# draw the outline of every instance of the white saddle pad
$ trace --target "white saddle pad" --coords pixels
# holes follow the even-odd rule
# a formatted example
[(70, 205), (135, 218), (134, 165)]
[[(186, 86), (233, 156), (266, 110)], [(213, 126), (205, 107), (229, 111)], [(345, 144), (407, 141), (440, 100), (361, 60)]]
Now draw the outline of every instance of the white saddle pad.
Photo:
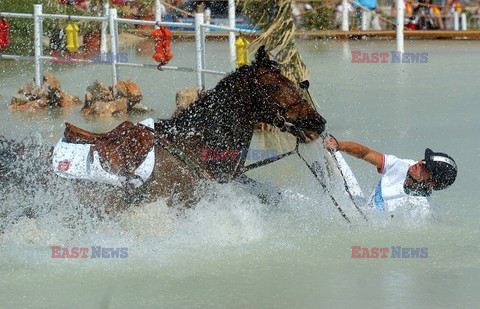
[[(97, 150), (93, 152), (93, 163), (91, 163), (90, 152), (91, 144), (77, 144), (67, 142), (63, 137), (56, 145), (53, 152), (52, 165), (54, 172), (60, 177), (72, 179), (81, 179), (110, 184), (116, 186), (124, 186), (127, 180), (126, 177), (112, 174), (104, 170), (101, 165)], [(132, 179), (128, 181), (138, 188), (149, 178), (153, 171), (155, 161), (154, 146), (145, 159), (134, 173), (141, 179)], [(152, 118), (139, 122), (151, 128), (154, 128), (154, 122)]]

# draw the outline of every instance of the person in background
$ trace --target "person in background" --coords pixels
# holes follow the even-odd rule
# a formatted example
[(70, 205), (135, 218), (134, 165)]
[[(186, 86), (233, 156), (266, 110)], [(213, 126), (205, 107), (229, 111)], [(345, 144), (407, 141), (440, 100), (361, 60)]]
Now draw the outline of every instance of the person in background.
[(353, 5), (357, 10), (357, 14), (361, 21), (361, 16), (362, 10), (366, 12), (365, 24), (366, 22), (366, 30), (368, 30), (372, 28), (374, 30), (381, 30), (377, 9), (377, 0), (354, 0)]
[(324, 145), (327, 150), (332, 151), (341, 151), (365, 161), (375, 166), (382, 176), (376, 187), (375, 187), (367, 204), (380, 210), (391, 211), (395, 210), (399, 206), (408, 203), (425, 205), (429, 206), (429, 198), (433, 190), (442, 190), (448, 187), (454, 183), (456, 178), (458, 169), (454, 160), (445, 153), (435, 152), (428, 148), (425, 150), (424, 159), (417, 161), (400, 159), (392, 155), (386, 155), (376, 151), (372, 150), (365, 146), (354, 142), (344, 141), (338, 141), (332, 137), (324, 140)]
[[(335, 26), (336, 28), (340, 28), (342, 24), (343, 12), (343, 1), (339, 1), (334, 5), (335, 15)], [(350, 16), (354, 15), (355, 11), (354, 7), (348, 2), (347, 3), (347, 11), (349, 16)]]
[(303, 4), (299, 3), (292, 6), (292, 13), (294, 20), (295, 25), (298, 26), (302, 23), (302, 17), (307, 13), (313, 9), (313, 8), (309, 3), (305, 3)]
[(460, 1), (456, 0), (448, 0), (447, 4), (444, 8), (443, 11), (443, 15), (446, 15), (445, 20), (445, 28), (450, 30), (454, 28), (454, 22), (453, 20), (455, 11), (459, 13), (459, 15), (462, 11), (462, 9)]
[[(474, 15), (477, 16), (479, 16), (480, 14), (480, 0), (478, 2), (478, 8), (474, 11)], [(478, 18), (477, 20), (478, 26), (476, 27), (480, 28), (480, 18)]]
[(428, 5), (429, 9), (429, 13), (431, 16), (432, 17), (435, 29), (438, 29), (445, 30), (445, 28), (442, 17), (441, 16), (441, 11), (439, 7), (433, 3), (433, 0), (427, 0), (426, 3)]
[(440, 11), (436, 5), (433, 5), (433, 0), (419, 0), (419, 3), (415, 4), (413, 9), (414, 19), (413, 23), (416, 25), (416, 29), (421, 30), (434, 30), (439, 29), (444, 26), (440, 16)]
[[(404, 1), (405, 8), (404, 13), (404, 24), (406, 28), (413, 30), (415, 30), (416, 26), (412, 21), (413, 21), (413, 10), (412, 6), (410, 2)], [(394, 31), (396, 28), (397, 18), (397, 9), (395, 0), (392, 4), (391, 15), (393, 23), (392, 28)]]

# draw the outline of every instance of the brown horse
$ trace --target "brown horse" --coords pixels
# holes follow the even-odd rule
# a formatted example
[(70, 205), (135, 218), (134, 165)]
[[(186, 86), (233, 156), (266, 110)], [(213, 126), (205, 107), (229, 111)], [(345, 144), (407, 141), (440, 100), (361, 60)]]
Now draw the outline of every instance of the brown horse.
[[(202, 149), (212, 149), (218, 151), (247, 149), (250, 143), (256, 124), (260, 122), (274, 125), (294, 135), (303, 141), (322, 133), (326, 122), (303, 97), (294, 83), (281, 74), (276, 62), (271, 61), (262, 47), (257, 53), (255, 62), (251, 65), (243, 66), (220, 81), (215, 88), (202, 97), (174, 118), (156, 122), (153, 130), (142, 130), (128, 122), (121, 125), (115, 130), (125, 132), (123, 141), (136, 147), (126, 147), (126, 143), (119, 139), (114, 143), (109, 142), (119, 134), (114, 130), (110, 135), (81, 132), (82, 138), (70, 133), (69, 139), (80, 141), (84, 137), (98, 142), (98, 151), (107, 145), (113, 145), (110, 151), (104, 151), (111, 161), (124, 162), (123, 169), (116, 169), (117, 173), (127, 173), (139, 164), (131, 157), (137, 153), (144, 153), (155, 143), (155, 166), (152, 175), (139, 189), (110, 187), (101, 198), (108, 194), (113, 202), (107, 211), (116, 212), (124, 208), (129, 204), (155, 200), (159, 197), (167, 197), (169, 205), (179, 202), (183, 205), (191, 205), (195, 200), (192, 193), (202, 178), (220, 182), (226, 182), (236, 179), (244, 172), (245, 161), (240, 156), (226, 160), (203, 160)], [(83, 194), (89, 198), (98, 196), (93, 189), (99, 184), (82, 181)], [(121, 154), (126, 148), (133, 149), (130, 155), (116, 156), (112, 154)]]

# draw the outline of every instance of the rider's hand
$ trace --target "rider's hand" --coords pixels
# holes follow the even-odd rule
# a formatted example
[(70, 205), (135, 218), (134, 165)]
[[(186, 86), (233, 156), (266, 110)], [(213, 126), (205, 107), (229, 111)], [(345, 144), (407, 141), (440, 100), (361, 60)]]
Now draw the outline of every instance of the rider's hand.
[(325, 138), (323, 142), (324, 146), (328, 151), (335, 152), (337, 151), (339, 147), (339, 143), (335, 138), (331, 137), (327, 138)]

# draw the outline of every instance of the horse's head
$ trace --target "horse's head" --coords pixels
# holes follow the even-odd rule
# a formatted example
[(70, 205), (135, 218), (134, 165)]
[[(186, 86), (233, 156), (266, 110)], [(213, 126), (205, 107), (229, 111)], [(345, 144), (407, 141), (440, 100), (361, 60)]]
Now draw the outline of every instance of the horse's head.
[(252, 95), (256, 96), (255, 101), (262, 106), (256, 106), (258, 111), (256, 114), (258, 122), (264, 122), (275, 126), (294, 135), (304, 141), (315, 138), (317, 134), (321, 134), (324, 130), (326, 121), (307, 101), (302, 95), (295, 84), (281, 73), (277, 63), (269, 59), (264, 47), (261, 47), (257, 53), (255, 63), (253, 64), (254, 70), (252, 81), (254, 91)]

